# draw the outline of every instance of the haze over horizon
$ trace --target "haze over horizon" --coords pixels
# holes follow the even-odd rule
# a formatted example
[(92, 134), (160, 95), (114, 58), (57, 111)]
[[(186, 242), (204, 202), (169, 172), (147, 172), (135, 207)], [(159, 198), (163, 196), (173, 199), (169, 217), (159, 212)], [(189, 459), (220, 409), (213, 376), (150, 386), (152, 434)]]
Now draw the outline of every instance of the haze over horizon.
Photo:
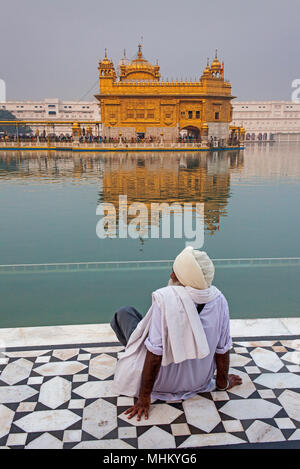
[(218, 48), (218, 58), (225, 63), (225, 78), (231, 80), (232, 94), (240, 100), (290, 100), (292, 91), (291, 84), (294, 79), (300, 78), (298, 45), (300, 37), (299, 19), (300, 15), (300, 1), (288, 0), (284, 3), (270, 0), (245, 2), (237, 0), (211, 0), (209, 4), (198, 0), (188, 0), (184, 3), (177, 0), (152, 1), (120, 0), (108, 4), (98, 0), (44, 0), (40, 3), (36, 0), (11, 0), (1, 4), (1, 18), (0, 41), (4, 46), (0, 54), (1, 61), (0, 78), (6, 80), (7, 100), (38, 100), (46, 98), (58, 98), (66, 100), (92, 99), (99, 88), (98, 73), (98, 60), (104, 56), (104, 48), (108, 48), (108, 54), (116, 67), (123, 54), (124, 47), (129, 60), (137, 53), (137, 46), (143, 36), (143, 55), (151, 62), (159, 61), (162, 77), (172, 79), (199, 79), (206, 64), (207, 56), (212, 60)]

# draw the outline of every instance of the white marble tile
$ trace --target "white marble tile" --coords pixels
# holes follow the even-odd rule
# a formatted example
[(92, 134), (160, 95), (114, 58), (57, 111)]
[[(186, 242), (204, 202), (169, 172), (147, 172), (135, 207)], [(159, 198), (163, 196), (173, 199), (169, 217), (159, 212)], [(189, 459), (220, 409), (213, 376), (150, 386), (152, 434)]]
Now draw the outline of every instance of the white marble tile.
[(118, 437), (121, 439), (132, 438), (136, 438), (137, 436), (137, 431), (136, 427), (130, 426), (126, 427), (119, 427), (118, 430)]
[(278, 397), (279, 403), (283, 406), (289, 417), (295, 420), (300, 421), (300, 397), (299, 393), (297, 393), (291, 390), (286, 390)]
[(73, 349), (57, 349), (53, 351), (52, 356), (63, 361), (68, 360), (78, 355), (79, 349), (77, 348)]
[[(243, 347), (234, 347), (234, 350), (236, 354), (248, 354), (248, 352), (247, 348)], [(250, 362), (250, 359), (249, 360)]]
[(183, 406), (185, 412), (187, 423), (188, 423), (204, 431), (209, 432), (215, 428), (221, 420), (215, 405), (213, 401), (198, 395), (184, 401)]
[(31, 441), (25, 448), (28, 449), (62, 449), (63, 447), (63, 442), (59, 440), (59, 439), (48, 433), (44, 433), (37, 438)]
[(251, 424), (251, 425), (246, 431), (247, 436), (250, 442), (253, 443), (273, 442), (280, 441), (286, 441), (281, 431), (277, 428), (265, 423), (258, 420)]
[(300, 388), (300, 376), (292, 373), (263, 373), (253, 381), (256, 383), (262, 385), (271, 389)]
[(88, 380), (88, 374), (76, 374), (78, 375), (74, 375), (72, 379), (73, 383), (82, 382), (87, 382)]
[(167, 449), (176, 448), (176, 445), (174, 436), (158, 427), (154, 426), (148, 430), (141, 435), (138, 439), (138, 449)]
[(0, 438), (1, 438), (6, 435), (9, 431), (14, 417), (14, 413), (12, 410), (1, 404), (0, 405)]
[(79, 443), (79, 444), (74, 447), (74, 449), (117, 449), (121, 450), (126, 449), (135, 449), (135, 448), (124, 441), (119, 439), (103, 439), (105, 440), (83, 441)]
[(35, 363), (47, 363), (49, 362), (51, 357), (49, 355), (47, 356), (41, 356), (37, 357)]
[(246, 365), (245, 370), (248, 374), (258, 374), (260, 373), (260, 369), (258, 367), (254, 366), (247, 366)]
[(114, 346), (106, 347), (108, 346), (99, 347), (83, 348), (82, 350), (92, 354), (111, 353), (115, 353), (124, 350), (124, 346), (120, 345), (122, 346)]
[(171, 426), (172, 432), (174, 436), (181, 436), (190, 435), (191, 433), (188, 424), (184, 423), (180, 423), (176, 424), (171, 424)]
[(39, 402), (52, 409), (55, 409), (71, 399), (71, 392), (72, 386), (71, 382), (61, 377), (57, 376), (42, 384), (40, 390), (39, 398)]
[(134, 398), (130, 397), (123, 396), (119, 396), (117, 401), (117, 405), (120, 406), (130, 406), (134, 405)]
[(89, 365), (89, 371), (90, 375), (102, 380), (108, 378), (108, 377), (113, 375), (115, 371), (117, 360), (117, 359), (106, 354), (102, 354), (90, 360)]
[(79, 354), (77, 359), (80, 361), (85, 361), (90, 360), (91, 354), (87, 353), (83, 354)]
[[(14, 358), (19, 358), (34, 357), (38, 357), (45, 354), (49, 352), (49, 350), (30, 350), (32, 351), (22, 350), (24, 351), (5, 352), (7, 351), (4, 352), (7, 357)], [(1, 332), (1, 328), (0, 330)]]
[(29, 385), (40, 384), (43, 382), (44, 378), (42, 376), (40, 377), (29, 377), (27, 381), (28, 386)]
[(251, 394), (256, 391), (256, 388), (251, 379), (247, 374), (239, 370), (235, 370), (234, 368), (230, 368), (230, 371), (229, 369), (230, 374), (234, 374), (240, 376), (242, 380), (242, 384), (241, 385), (237, 385), (230, 389), (229, 392), (240, 397), (248, 398)]
[(234, 432), (243, 432), (244, 430), (240, 420), (227, 420), (223, 421), (223, 423), (224, 427), (226, 431), (227, 432), (229, 433)]
[(290, 441), (291, 439), (291, 441), (296, 440), (300, 440), (300, 429), (297, 429), (289, 438), (288, 440)]
[(99, 399), (91, 404), (84, 408), (82, 422), (82, 429), (86, 432), (98, 439), (100, 439), (107, 434), (117, 427), (117, 411), (116, 406), (102, 399)]
[(288, 352), (280, 358), (283, 360), (293, 363), (297, 365), (300, 365), (300, 351), (296, 351), (292, 352)]
[(283, 367), (283, 363), (282, 362), (274, 351), (267, 350), (259, 347), (255, 349), (250, 353), (257, 366), (273, 372), (277, 372)]
[(61, 362), (52, 362), (44, 364), (39, 367), (35, 368), (35, 372), (44, 376), (73, 375), (88, 367), (83, 364), (76, 361), (63, 361)]
[(245, 357), (242, 355), (238, 354), (234, 353), (236, 354), (230, 354), (230, 366), (235, 367), (237, 366), (240, 367), (247, 365), (251, 360), (251, 358)]
[(276, 418), (274, 419), (277, 425), (280, 429), (292, 429), (296, 428), (295, 424), (290, 420), (292, 419), (286, 418)]
[(260, 341), (249, 341), (235, 342), (239, 345), (243, 347), (271, 347), (275, 343), (274, 339), (273, 341), (267, 341), (261, 340), (263, 341), (258, 340)]
[(136, 416), (128, 420), (128, 416), (124, 412), (118, 416), (119, 418), (132, 425), (139, 426), (167, 424), (171, 424), (174, 420), (180, 416), (183, 412), (169, 405), (164, 403), (165, 404), (151, 404), (149, 411), (149, 417), (147, 421), (143, 415), (140, 421), (138, 421)]
[(37, 404), (36, 402), (21, 402), (18, 407), (17, 410), (17, 412), (32, 412), (34, 411)]
[(201, 434), (197, 435), (197, 434), (192, 435), (185, 440), (178, 448), (190, 448), (211, 446), (222, 445), (231, 445), (245, 443), (243, 440), (229, 433), (212, 433), (210, 434)]
[(73, 392), (86, 399), (90, 398), (105, 397), (112, 397), (118, 395), (113, 392), (112, 388), (113, 380), (107, 381), (91, 381), (87, 382), (76, 388)]
[(214, 401), (224, 401), (229, 400), (229, 397), (226, 391), (213, 391), (215, 392), (211, 392), (212, 397)]
[(8, 363), (9, 359), (10, 358), (0, 358), (0, 365), (6, 365)]
[(71, 399), (68, 406), (69, 409), (80, 409), (84, 408), (85, 404), (85, 399)]
[(235, 400), (231, 400), (219, 409), (219, 411), (233, 418), (242, 420), (247, 419), (272, 418), (279, 412), (281, 408), (279, 405), (260, 399), (243, 399), (241, 400), (237, 399)]
[(14, 422), (16, 426), (27, 432), (45, 432), (59, 430), (63, 430), (80, 420), (80, 417), (67, 409), (61, 409), (63, 410), (40, 411), (31, 413)]
[(7, 442), (6, 444), (9, 446), (24, 446), (26, 442), (27, 437), (27, 433), (15, 433), (17, 434), (10, 433), (8, 437)]
[(300, 366), (298, 365), (286, 365), (286, 367), (290, 372), (295, 373), (299, 373), (300, 371)]
[(82, 431), (80, 430), (66, 430), (64, 431), (63, 440), (65, 442), (77, 442), (81, 441), (82, 435)]
[(291, 334), (290, 330), (287, 326), (282, 319), (276, 318), (265, 318), (261, 319), (239, 319), (231, 320), (230, 324), (230, 328), (232, 337), (248, 337), (271, 336), (289, 335)]
[(261, 398), (265, 399), (269, 399), (276, 398), (275, 394), (274, 393), (271, 389), (265, 389), (261, 390), (258, 390), (258, 392)]
[(99, 338), (104, 342), (119, 342), (109, 324), (81, 324), (83, 325), (59, 326), (26, 327), (24, 328), (0, 328), (0, 341), (3, 341), (6, 345), (6, 347), (39, 346), (73, 344), (77, 344), (82, 343), (86, 344), (91, 343), (99, 343)]
[(38, 391), (26, 385), (20, 385), (16, 386), (0, 386), (0, 403), (16, 403), (28, 399), (33, 396), (39, 393), (38, 392)]
[(300, 351), (300, 339), (292, 339), (290, 340), (282, 340), (281, 343), (286, 347), (288, 347), (294, 349), (298, 351)]
[(291, 335), (299, 335), (300, 329), (300, 318), (294, 317), (291, 317), (287, 318), (282, 318), (281, 320), (282, 324), (286, 327)]
[(26, 359), (21, 358), (21, 359), (15, 361), (7, 365), (2, 372), (1, 376), (1, 380), (9, 385), (13, 385), (27, 378), (30, 374), (33, 364), (33, 363)]

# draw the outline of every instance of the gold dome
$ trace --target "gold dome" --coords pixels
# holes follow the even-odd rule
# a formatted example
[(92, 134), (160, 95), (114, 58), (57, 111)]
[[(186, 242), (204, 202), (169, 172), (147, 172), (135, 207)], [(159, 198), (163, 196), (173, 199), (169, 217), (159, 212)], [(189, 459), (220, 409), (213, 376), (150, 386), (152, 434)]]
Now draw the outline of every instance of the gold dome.
[(211, 70), (209, 64), (209, 57), (207, 60), (207, 65), (203, 72), (202, 76), (203, 78), (207, 78), (210, 77), (211, 73)]
[(217, 49), (216, 52), (215, 57), (211, 65), (211, 70), (215, 71), (217, 70), (221, 70), (221, 65), (218, 59), (217, 54)]
[(124, 78), (131, 80), (131, 79), (136, 80), (151, 80), (159, 78), (159, 66), (152, 64), (143, 57), (142, 52), (142, 47), (140, 43), (138, 46), (138, 52), (136, 58), (132, 60), (129, 64), (124, 67)]

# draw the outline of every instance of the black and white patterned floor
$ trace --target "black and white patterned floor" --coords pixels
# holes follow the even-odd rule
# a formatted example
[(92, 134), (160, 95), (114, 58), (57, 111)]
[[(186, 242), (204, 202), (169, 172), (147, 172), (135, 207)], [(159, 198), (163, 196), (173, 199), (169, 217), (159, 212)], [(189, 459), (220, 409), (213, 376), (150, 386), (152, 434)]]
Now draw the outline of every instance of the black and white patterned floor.
[(7, 348), (0, 356), (0, 448), (8, 448), (147, 448), (172, 448), (199, 447), (266, 442), (300, 441), (300, 336), (288, 336), (278, 340), (273, 337), (243, 339), (235, 338), (231, 356), (231, 371), (242, 376), (243, 384), (226, 392), (216, 392), (201, 394), (185, 401), (167, 402), (157, 401), (151, 405), (149, 420), (137, 422), (136, 418), (129, 420), (123, 412), (134, 403), (132, 398), (113, 395), (111, 388), (113, 375), (119, 352), (124, 348), (117, 343), (108, 343)]

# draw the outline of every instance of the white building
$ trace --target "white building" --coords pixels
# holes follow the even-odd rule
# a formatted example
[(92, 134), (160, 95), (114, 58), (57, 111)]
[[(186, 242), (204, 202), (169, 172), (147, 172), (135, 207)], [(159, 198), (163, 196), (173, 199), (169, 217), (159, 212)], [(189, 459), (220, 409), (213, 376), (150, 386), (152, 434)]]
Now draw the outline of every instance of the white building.
[(0, 102), (3, 101), (1, 102), (6, 102), (6, 84), (4, 80), (2, 79), (0, 79)]
[[(50, 125), (50, 132), (54, 132), (57, 134), (72, 134), (72, 122), (92, 121), (99, 122), (100, 120), (100, 114), (99, 103), (96, 101), (62, 101), (56, 98), (55, 99), (47, 98), (42, 101), (12, 101), (0, 102), (0, 110), (6, 110), (10, 112), (15, 116), (17, 120), (36, 121), (70, 121), (70, 124), (66, 123), (55, 127), (55, 125)], [(29, 124), (34, 133), (38, 127), (40, 134), (45, 127), (45, 126), (34, 124)], [(95, 124), (92, 128), (95, 135), (98, 133), (98, 126)], [(82, 127), (89, 125), (87, 124)]]
[[(244, 127), (246, 132), (245, 137), (248, 141), (266, 140), (285, 141), (300, 141), (300, 102), (296, 103), (291, 101), (235, 101), (233, 104), (233, 112), (232, 125)], [(93, 121), (97, 122), (101, 121), (99, 103), (96, 101), (62, 101), (58, 99), (47, 98), (42, 101), (12, 101), (0, 102), (0, 110), (5, 109), (11, 112), (18, 120), (35, 121), (70, 121), (70, 124), (66, 123), (59, 125), (50, 125), (50, 132), (54, 132), (57, 134), (71, 134), (72, 130), (72, 122), (76, 122)], [(40, 134), (45, 126), (34, 124), (29, 124), (34, 133), (38, 127)], [(101, 124), (92, 126), (94, 135), (101, 133)], [(88, 124), (83, 124), (82, 127), (87, 127)]]
[(235, 101), (233, 104), (233, 112), (232, 125), (243, 126), (246, 132), (245, 136), (246, 140), (264, 140), (287, 141), (300, 141), (300, 103), (289, 101)]

